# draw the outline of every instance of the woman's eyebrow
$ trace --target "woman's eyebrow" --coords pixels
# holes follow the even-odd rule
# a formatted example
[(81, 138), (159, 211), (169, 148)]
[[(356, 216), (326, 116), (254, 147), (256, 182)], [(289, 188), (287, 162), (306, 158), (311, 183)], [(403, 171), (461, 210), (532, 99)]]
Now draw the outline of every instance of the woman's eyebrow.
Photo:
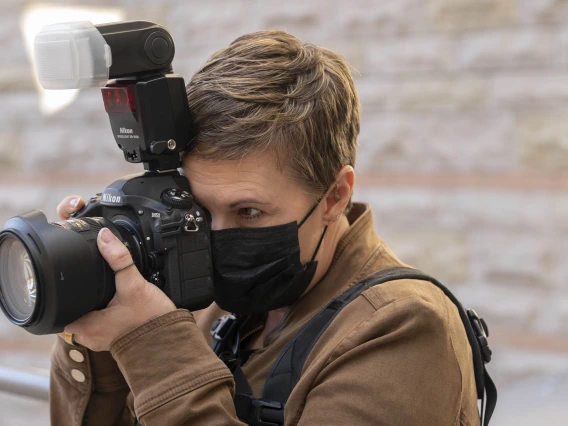
[(265, 205), (270, 204), (270, 203), (251, 198), (247, 199), (244, 199), (236, 201), (230, 204), (228, 207), (232, 209), (238, 206), (245, 205), (254, 204), (261, 205)]

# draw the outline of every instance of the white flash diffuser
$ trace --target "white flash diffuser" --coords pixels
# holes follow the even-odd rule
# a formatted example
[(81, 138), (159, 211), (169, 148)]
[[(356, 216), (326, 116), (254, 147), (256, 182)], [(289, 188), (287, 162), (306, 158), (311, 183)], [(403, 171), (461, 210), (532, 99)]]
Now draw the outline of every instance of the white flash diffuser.
[(98, 87), (103, 86), (109, 81), (109, 72), (112, 62), (111, 49), (98, 29), (89, 21), (65, 23), (44, 26), (36, 36), (34, 42), (34, 54), (39, 82), (44, 89), (79, 89), (89, 87)]

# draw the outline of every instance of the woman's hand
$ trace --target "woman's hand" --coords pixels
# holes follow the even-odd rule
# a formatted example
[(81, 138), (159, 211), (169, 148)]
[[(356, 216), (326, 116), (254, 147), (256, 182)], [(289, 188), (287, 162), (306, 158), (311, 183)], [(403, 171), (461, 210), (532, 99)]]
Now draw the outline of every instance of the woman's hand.
[[(108, 350), (112, 342), (120, 336), (152, 319), (177, 309), (172, 301), (158, 288), (145, 280), (134, 265), (116, 273), (115, 279), (116, 287), (116, 293), (106, 308), (88, 313), (76, 321), (65, 327), (65, 332), (73, 333), (76, 342), (94, 351)], [(132, 258), (127, 248), (108, 229), (104, 228), (100, 231), (97, 240), (99, 250), (114, 272), (132, 263)], [(59, 205), (57, 209), (59, 216), (65, 220), (69, 218), (71, 213), (78, 210), (84, 205), (84, 201), (79, 196), (71, 196), (64, 199)]]

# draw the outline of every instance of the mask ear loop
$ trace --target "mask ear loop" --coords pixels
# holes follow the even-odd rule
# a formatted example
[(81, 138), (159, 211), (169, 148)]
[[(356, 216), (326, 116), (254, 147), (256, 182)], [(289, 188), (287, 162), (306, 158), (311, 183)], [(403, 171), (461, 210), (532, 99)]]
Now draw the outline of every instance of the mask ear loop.
[(298, 229), (303, 225), (315, 210), (319, 205), (323, 199), (323, 197), (321, 197), (309, 211), (306, 215), (301, 221), (298, 225)]
[[(321, 197), (317, 202), (310, 210), (299, 224), (298, 229), (302, 226), (320, 204), (324, 197)], [(310, 262), (313, 262), (315, 258), (316, 257), (322, 243), (328, 227), (329, 226), (325, 226), (316, 248)]]
[[(313, 207), (312, 207), (306, 215), (301, 221), (298, 226), (298, 229), (302, 226), (315, 210), (327, 194), (325, 194), (321, 197), (320, 197)], [(313, 262), (315, 259), (322, 243), (325, 235), (328, 228), (328, 226), (325, 226), (323, 231), (310, 262)]]
[(316, 256), (323, 241), (325, 235), (328, 228), (328, 226), (325, 226), (322, 234), (315, 250), (310, 262), (313, 262)]

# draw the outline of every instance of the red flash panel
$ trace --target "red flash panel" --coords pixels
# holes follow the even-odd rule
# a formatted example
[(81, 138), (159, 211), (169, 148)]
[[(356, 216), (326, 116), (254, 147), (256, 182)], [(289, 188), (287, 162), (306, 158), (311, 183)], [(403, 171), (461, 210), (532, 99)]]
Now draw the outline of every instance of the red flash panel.
[(109, 113), (113, 113), (136, 112), (136, 108), (132, 85), (114, 85), (112, 86), (107, 86), (101, 89), (106, 112)]

